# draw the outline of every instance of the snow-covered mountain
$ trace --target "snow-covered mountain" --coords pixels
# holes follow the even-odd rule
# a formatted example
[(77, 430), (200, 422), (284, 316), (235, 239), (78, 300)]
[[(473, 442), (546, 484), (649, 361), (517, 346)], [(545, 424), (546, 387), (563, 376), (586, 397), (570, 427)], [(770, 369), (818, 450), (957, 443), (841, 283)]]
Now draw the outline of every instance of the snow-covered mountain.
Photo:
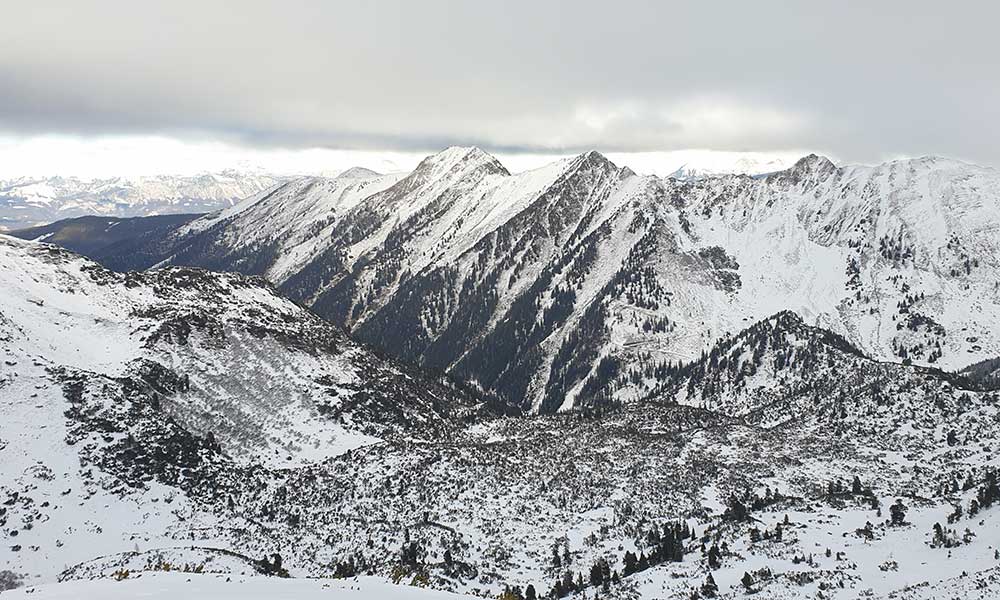
[[(481, 596), (535, 597), (745, 597), (746, 588), (774, 598), (935, 597), (932, 593), (967, 594), (996, 582), (1000, 497), (996, 479), (1000, 402), (990, 364), (963, 374), (874, 360), (843, 337), (782, 311), (718, 341), (698, 361), (667, 369), (671, 378), (644, 400), (559, 414), (496, 416), (490, 405), (446, 382), (379, 358), (256, 278), (179, 267), (120, 275), (54, 246), (0, 236), (0, 474), (0, 584), (16, 584), (40, 598), (101, 594), (295, 595), (365, 592), (382, 597), (447, 597), (435, 592), (408, 592), (387, 586), (387, 581)], [(268, 575), (310, 576), (348, 581), (260, 581)]]
[(206, 213), (230, 206), (240, 200), (282, 182), (284, 178), (263, 174), (229, 170), (221, 172), (192, 176), (149, 176), (86, 180), (73, 177), (19, 178), (0, 182), (0, 228), (10, 230), (28, 227), (68, 218), (90, 215), (125, 217), (186, 213)]
[(873, 166), (839, 166), (812, 154), (785, 170), (759, 177), (729, 175), (682, 179), (641, 176), (592, 152), (513, 176), (493, 157), (477, 148), (451, 148), (427, 158), (410, 174), (299, 179), (175, 230), (130, 264), (113, 266), (193, 265), (265, 276), (285, 293), (345, 327), (361, 339), (404, 360), (449, 372), (522, 408), (543, 412), (639, 399), (657, 388), (672, 364), (695, 360), (719, 338), (785, 309), (841, 335), (867, 353), (881, 359), (958, 369), (1000, 353), (1000, 172), (939, 157), (904, 160)]

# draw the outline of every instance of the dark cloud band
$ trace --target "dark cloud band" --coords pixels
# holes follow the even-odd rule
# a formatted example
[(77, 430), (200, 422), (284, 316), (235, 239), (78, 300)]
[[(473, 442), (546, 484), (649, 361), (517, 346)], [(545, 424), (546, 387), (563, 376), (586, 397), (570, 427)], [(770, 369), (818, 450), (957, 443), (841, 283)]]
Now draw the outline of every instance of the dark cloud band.
[(178, 0), (168, 3), (103, 2), (17, 3), (4, 9), (7, 27), (0, 41), (0, 130), (18, 133), (153, 133), (210, 135), (260, 145), (432, 150), (451, 144), (476, 144), (496, 151), (573, 152), (594, 146), (607, 151), (646, 151), (696, 147), (736, 150), (824, 149), (848, 160), (871, 161), (886, 155), (940, 153), (1000, 165), (1000, 152), (992, 141), (1000, 137), (1000, 50), (990, 29), (1000, 12), (993, 4), (955, 2), (789, 3), (513, 2), (251, 2), (231, 3)]

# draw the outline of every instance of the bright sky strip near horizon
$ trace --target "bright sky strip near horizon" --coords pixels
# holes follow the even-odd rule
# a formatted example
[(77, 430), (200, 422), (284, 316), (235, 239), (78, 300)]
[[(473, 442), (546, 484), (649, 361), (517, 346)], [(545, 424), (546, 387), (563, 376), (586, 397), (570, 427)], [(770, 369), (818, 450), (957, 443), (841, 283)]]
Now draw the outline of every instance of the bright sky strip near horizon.
[[(160, 175), (193, 175), (231, 170), (286, 175), (313, 175), (334, 176), (349, 168), (359, 166), (383, 173), (411, 171), (428, 153), (415, 151), (352, 150), (319, 148), (259, 148), (227, 144), (222, 142), (190, 141), (167, 137), (123, 136), (88, 138), (49, 135), (26, 138), (0, 138), (0, 180), (30, 179), (54, 176), (73, 177), (85, 180)], [(758, 153), (702, 150), (680, 150), (663, 152), (608, 153), (609, 159), (643, 174), (669, 175), (686, 166), (723, 171), (739, 170), (742, 161), (750, 161), (750, 167), (773, 164), (777, 169), (786, 167), (808, 152), (804, 151)], [(494, 154), (512, 173), (530, 170), (572, 155), (540, 153), (499, 153)]]
[(356, 164), (380, 170), (406, 170), (422, 157), (449, 145), (478, 145), (518, 171), (594, 148), (641, 172), (667, 173), (687, 156), (713, 162), (704, 152), (755, 152), (755, 158), (784, 157), (814, 151), (847, 163), (934, 154), (1000, 167), (1000, 43), (993, 29), (1000, 13), (996, 3), (903, 1), (823, 3), (763, 1), (751, 3), (558, 1), (486, 3), (441, 0), (345, 2), (311, 0), (223, 2), (210, 0), (139, 3), (122, 0), (37, 1), (0, 0), (6, 26), (0, 47), (0, 177), (62, 174), (92, 177), (122, 174), (189, 173), (246, 167), (284, 173), (331, 173)]

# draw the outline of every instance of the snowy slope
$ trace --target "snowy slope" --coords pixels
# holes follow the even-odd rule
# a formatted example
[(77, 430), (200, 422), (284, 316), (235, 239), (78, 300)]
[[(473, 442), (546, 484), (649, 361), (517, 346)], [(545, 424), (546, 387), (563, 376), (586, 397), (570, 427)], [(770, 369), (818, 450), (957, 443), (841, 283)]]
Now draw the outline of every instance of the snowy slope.
[[(70, 369), (113, 378), (134, 371), (138, 361), (153, 362), (185, 379), (185, 390), (166, 409), (198, 432), (213, 432), (229, 453), (265, 460), (317, 460), (372, 441), (368, 436), (349, 431), (352, 416), (363, 420), (354, 427), (369, 430), (433, 424), (435, 414), (423, 404), (432, 400), (446, 402), (448, 389), (420, 388), (419, 383), (387, 361), (377, 359), (338, 330), (278, 294), (266, 283), (238, 275), (179, 269), (117, 275), (77, 256), (52, 247), (3, 237), (0, 241), (5, 297), (0, 312), (12, 331), (4, 349), (21, 361), (29, 361), (39, 370)], [(399, 423), (389, 423), (389, 415), (377, 415), (382, 401), (410, 403), (393, 408), (401, 413)], [(376, 390), (380, 384), (386, 397), (365, 398), (358, 390), (363, 386)], [(340, 415), (335, 419), (324, 417), (323, 411)]]
[(375, 356), (314, 315), (276, 293), (268, 283), (238, 275), (172, 268), (147, 274), (116, 274), (57, 247), (0, 236), (0, 423), (0, 453), (4, 467), (0, 481), (5, 543), (1, 563), (18, 571), (50, 578), (67, 566), (98, 555), (177, 543), (190, 523), (203, 519), (212, 524), (218, 519), (189, 501), (184, 492), (228, 473), (260, 478), (261, 468), (286, 468), (312, 464), (386, 439), (440, 437), (453, 428), (452, 422), (476, 409), (475, 403), (446, 382), (438, 382)]
[[(371, 171), (352, 169), (333, 179), (311, 177), (295, 180), (271, 190), (264, 191), (216, 214), (208, 215), (177, 230), (171, 237), (179, 244), (202, 233), (196, 248), (183, 248), (171, 260), (177, 264), (187, 262), (186, 256), (196, 251), (203, 261), (207, 254), (222, 266), (237, 265), (244, 254), (253, 254), (254, 270), (274, 281), (282, 280), (290, 272), (300, 269), (325, 249), (323, 243), (329, 236), (329, 226), (365, 197), (378, 192), (396, 183), (403, 177), (399, 174), (380, 175)], [(213, 232), (219, 232), (218, 237), (211, 237)]]
[(390, 600), (457, 600), (470, 597), (412, 586), (399, 586), (366, 577), (343, 581), (297, 579), (293, 580), (258, 577), (227, 577), (199, 574), (169, 573), (147, 573), (135, 578), (128, 578), (118, 581), (108, 579), (41, 585), (9, 592), (5, 597), (38, 600), (71, 600), (94, 599), (109, 600), (141, 598), (152, 600), (165, 600), (181, 597), (197, 600), (272, 600), (285, 599), (308, 600), (317, 599), (342, 600), (361, 600), (375, 598)]

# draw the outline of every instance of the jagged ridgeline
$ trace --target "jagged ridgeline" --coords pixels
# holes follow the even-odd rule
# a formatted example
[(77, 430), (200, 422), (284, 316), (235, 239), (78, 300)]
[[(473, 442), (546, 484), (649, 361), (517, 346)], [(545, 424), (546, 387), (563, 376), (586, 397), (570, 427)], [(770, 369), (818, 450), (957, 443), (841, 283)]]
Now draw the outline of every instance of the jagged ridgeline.
[(134, 253), (132, 264), (106, 260), (111, 268), (136, 267), (134, 256), (146, 256), (145, 265), (191, 265), (263, 276), (285, 293), (374, 347), (406, 362), (449, 373), (521, 410), (549, 413), (563, 408), (607, 406), (642, 398), (669, 382), (678, 365), (696, 360), (717, 341), (781, 310), (793, 310), (807, 323), (828, 329), (873, 358), (955, 370), (1000, 355), (1000, 177), (995, 170), (932, 157), (871, 166), (838, 167), (822, 157), (807, 156), (788, 170), (762, 176), (716, 176), (683, 180), (638, 175), (593, 151), (521, 174), (510, 174), (495, 158), (477, 148), (451, 148), (425, 159), (412, 173), (381, 175), (355, 169), (335, 179), (303, 178), (264, 192), (235, 207), (180, 226)]

